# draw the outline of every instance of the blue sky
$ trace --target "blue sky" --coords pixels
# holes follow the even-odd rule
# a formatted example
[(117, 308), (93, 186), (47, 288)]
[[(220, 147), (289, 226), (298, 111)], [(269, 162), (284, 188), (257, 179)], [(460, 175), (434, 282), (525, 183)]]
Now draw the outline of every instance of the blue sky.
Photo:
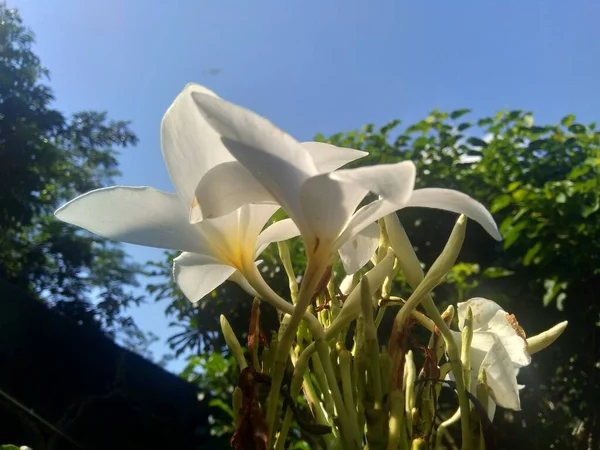
[[(537, 122), (556, 121), (566, 113), (574, 113), (586, 123), (599, 119), (600, 27), (600, 2), (594, 0), (565, 2), (560, 0), (496, 1), (304, 0), (7, 0), (8, 6), (19, 8), (26, 24), (34, 30), (38, 41), (36, 50), (51, 73), (57, 108), (68, 113), (84, 109), (107, 110), (113, 119), (130, 119), (141, 143), (121, 156), (121, 185), (147, 185), (173, 191), (160, 155), (159, 126), (164, 111), (187, 82), (194, 81), (208, 86), (221, 96), (260, 113), (297, 138), (307, 141), (318, 132), (327, 134), (354, 129), (371, 122), (381, 124), (396, 117), (408, 123), (422, 118), (435, 107), (445, 110), (469, 107), (480, 117), (506, 107), (534, 110)], [(164, 341), (153, 350), (159, 354), (165, 351), (164, 340), (169, 334), (162, 304), (147, 303), (133, 312), (140, 326), (159, 335)], [(131, 256), (140, 261), (159, 258), (161, 251), (128, 245)], [(221, 69), (218, 75), (211, 74), (211, 69)], [(171, 364), (174, 371), (182, 364)]]

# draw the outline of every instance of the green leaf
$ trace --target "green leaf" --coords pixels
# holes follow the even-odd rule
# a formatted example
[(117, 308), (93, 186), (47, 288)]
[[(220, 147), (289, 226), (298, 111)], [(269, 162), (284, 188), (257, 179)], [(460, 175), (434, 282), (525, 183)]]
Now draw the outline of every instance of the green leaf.
[(529, 127), (528, 131), (535, 134), (540, 134), (544, 133), (548, 130), (547, 127), (537, 126), (531, 126), (533, 127)]
[(586, 132), (586, 128), (584, 125), (580, 124), (574, 124), (568, 127), (569, 131), (570, 131), (575, 134), (584, 133)]
[(600, 197), (596, 197), (595, 202), (593, 205), (584, 208), (582, 214), (583, 217), (586, 218), (598, 211), (600, 208)]
[(507, 192), (509, 193), (513, 191), (518, 188), (521, 184), (521, 182), (519, 181), (514, 181), (508, 185)]
[(461, 132), (471, 127), (473, 125), (469, 122), (465, 122), (463, 123), (459, 124), (457, 128), (459, 132)]
[(18, 446), (7, 444), (9, 445), (0, 445), (0, 450), (20, 450), (20, 447), (16, 447)]
[(509, 205), (512, 201), (512, 200), (511, 196), (505, 194), (494, 199), (490, 208), (490, 213), (495, 213), (503, 209)]
[(210, 408), (211, 407), (216, 407), (220, 409), (226, 413), (233, 419), (234, 415), (232, 408), (226, 403), (221, 399), (211, 399), (209, 403)]
[(525, 188), (521, 188), (511, 193), (513, 199), (517, 202), (521, 202), (526, 198), (528, 193), (529, 193), (528, 189)]
[(455, 119), (459, 118), (464, 115), (469, 113), (472, 111), (469, 109), (459, 109), (461, 110), (456, 110), (450, 113), (450, 117), (451, 119)]
[(523, 259), (523, 265), (525, 266), (529, 266), (533, 261), (533, 260), (542, 248), (542, 243), (538, 241), (535, 245), (528, 250)]
[(491, 278), (500, 278), (510, 276), (514, 274), (514, 272), (502, 267), (489, 267), (484, 270), (482, 274), (484, 277)]
[(570, 114), (562, 118), (561, 123), (563, 126), (568, 127), (574, 122), (575, 118), (576, 117), (572, 114)]
[(535, 150), (541, 149), (545, 147), (548, 140), (546, 139), (539, 139), (531, 142), (528, 146), (528, 150), (532, 151)]
[(468, 139), (467, 138), (467, 143), (468, 143), (473, 146), (478, 147), (487, 147), (488, 144), (480, 138), (472, 137)]

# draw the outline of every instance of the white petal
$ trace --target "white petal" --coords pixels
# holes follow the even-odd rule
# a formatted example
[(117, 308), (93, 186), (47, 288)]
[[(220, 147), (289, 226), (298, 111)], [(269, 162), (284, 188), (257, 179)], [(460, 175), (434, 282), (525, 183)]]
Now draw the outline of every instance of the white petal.
[(512, 363), (508, 354), (499, 338), (494, 336), (494, 343), (482, 363), (481, 370), (484, 370), (486, 375), (486, 383), (491, 390), (492, 399), (500, 406), (514, 410), (520, 410), (519, 388), (517, 382), (517, 370)]
[(205, 118), (222, 137), (223, 143), (231, 153), (271, 194), (297, 223), (302, 221), (299, 200), (300, 187), (305, 179), (318, 173), (308, 151), (299, 143), (267, 120), (248, 110), (217, 98), (197, 93), (194, 98)]
[(235, 267), (239, 268), (254, 261), (257, 237), (266, 223), (280, 206), (274, 205), (245, 205), (237, 210), (224, 216), (205, 220), (194, 226), (199, 227), (208, 239), (213, 255), (218, 256), (221, 261)]
[(234, 282), (240, 286), (246, 293), (253, 297), (260, 297), (244, 276), (240, 272), (236, 270), (231, 276), (229, 280)]
[(236, 269), (228, 265), (224, 265), (218, 260), (212, 257), (204, 255), (184, 252), (174, 260), (173, 269), (174, 279), (184, 294), (190, 301), (195, 303), (214, 290), (236, 272)]
[(410, 197), (413, 190), (415, 178), (415, 166), (410, 160), (395, 164), (385, 164), (354, 169), (345, 169), (330, 173), (330, 177), (341, 182), (355, 185), (378, 195), (379, 199), (359, 209), (353, 216), (338, 240), (337, 245), (341, 246), (354, 235), (382, 217), (403, 207)]
[(487, 413), (490, 420), (492, 422), (495, 415), (496, 407), (496, 403), (490, 398), (488, 398), (487, 403)]
[(340, 291), (342, 294), (347, 296), (355, 286), (355, 276), (353, 275), (347, 275), (341, 282), (339, 286)]
[(305, 181), (301, 188), (300, 197), (303, 215), (306, 221), (305, 229), (301, 229), (303, 237), (307, 242), (308, 250), (315, 250), (320, 246), (330, 246), (338, 237), (354, 213), (357, 207), (368, 192), (358, 184), (346, 183), (331, 179), (329, 174), (323, 174), (312, 177)]
[[(240, 240), (249, 246), (253, 246), (253, 249), (256, 248), (260, 234), (267, 232), (268, 228), (263, 231), (263, 229), (269, 220), (279, 209), (279, 205), (260, 205), (251, 204), (245, 205), (240, 209), (239, 223), (238, 224), (240, 231)], [(282, 240), (279, 235), (275, 235), (273, 242), (277, 240)]]
[(459, 330), (463, 327), (467, 309), (470, 305), (473, 315), (473, 327), (475, 330), (487, 327), (489, 322), (495, 315), (499, 311), (503, 311), (499, 305), (491, 300), (481, 297), (477, 297), (468, 300), (465, 302), (459, 302), (457, 305)]
[(290, 219), (285, 219), (276, 222), (265, 229), (258, 237), (256, 245), (256, 255), (258, 256), (270, 243), (288, 240), (299, 235), (300, 233), (295, 223)]
[[(493, 334), (489, 332), (474, 331), (471, 346), (471, 365), (474, 376), (477, 376), (480, 367), (489, 351), (494, 344), (495, 338)], [(452, 332), (459, 346), (461, 345), (461, 334), (456, 332)]]
[(342, 147), (320, 142), (302, 142), (301, 145), (309, 152), (316, 167), (320, 173), (324, 173), (333, 171), (351, 162), (364, 157), (368, 155), (368, 152)]
[(192, 204), (195, 190), (202, 176), (211, 168), (218, 164), (234, 159), (222, 143), (220, 136), (209, 124), (198, 109), (192, 97), (192, 93), (201, 93), (206, 96), (217, 98), (216, 94), (201, 86), (194, 84), (188, 84), (177, 97), (163, 117), (161, 127), (161, 148), (168, 172), (175, 187), (185, 206), (189, 208)]
[(506, 350), (512, 362), (518, 367), (523, 367), (529, 365), (531, 361), (531, 357), (527, 349), (527, 342), (522, 336), (518, 334), (514, 327), (519, 326), (511, 320), (511, 316), (504, 311), (500, 310), (494, 316), (488, 323), (488, 330), (497, 336)]
[(153, 247), (186, 251), (206, 252), (206, 238), (198, 227), (190, 225), (187, 219), (188, 212), (178, 196), (147, 187), (131, 187), (117, 186), (95, 190), (78, 197), (59, 208), (55, 214), (57, 218), (107, 238), (128, 243)]
[(434, 188), (427, 188), (414, 190), (411, 197), (406, 206), (434, 208), (453, 212), (464, 215), (481, 224), (486, 231), (495, 239), (501, 241), (502, 237), (493, 218), (487, 209), (483, 205), (467, 195), (458, 191), (448, 189)]
[(248, 203), (277, 204), (272, 195), (252, 176), (248, 170), (237, 161), (230, 161), (216, 166), (207, 172), (200, 181), (195, 191), (196, 200), (193, 205), (190, 212), (190, 223), (196, 223), (202, 220), (223, 216)]
[(367, 264), (377, 249), (379, 244), (379, 224), (373, 223), (357, 234), (347, 242), (338, 250), (344, 269), (347, 274), (353, 274)]

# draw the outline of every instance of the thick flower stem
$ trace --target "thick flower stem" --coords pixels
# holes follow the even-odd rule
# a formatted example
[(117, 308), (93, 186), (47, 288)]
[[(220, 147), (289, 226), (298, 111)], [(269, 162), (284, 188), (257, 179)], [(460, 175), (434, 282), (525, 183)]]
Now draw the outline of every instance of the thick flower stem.
[(288, 356), (301, 321), (305, 319), (314, 339), (324, 339), (324, 330), (322, 326), (314, 316), (307, 312), (308, 307), (317, 288), (321, 277), (325, 271), (325, 267), (312, 265), (309, 262), (302, 285), (298, 294), (296, 307), (290, 304), (276, 294), (264, 280), (254, 264), (245, 267), (244, 274), (251, 285), (263, 299), (278, 309), (290, 315), (285, 328), (278, 341), (277, 349), (273, 357), (273, 363), (271, 369), (271, 386), (267, 403), (267, 423), (269, 427), (269, 446), (271, 445), (275, 431), (275, 425), (280, 399), (280, 392)]
[[(286, 329), (279, 340), (272, 373), (271, 388), (267, 404), (267, 421), (269, 428), (269, 442), (272, 442), (279, 403), (279, 395), (286, 363), (298, 327), (319, 286), (326, 271), (326, 264), (316, 264), (309, 259), (306, 271), (298, 295), (297, 302)], [(329, 357), (329, 350), (322, 334), (315, 336), (315, 346), (324, 369), (337, 411), (343, 439), (347, 441), (348, 448), (353, 448), (355, 431), (349, 422), (348, 417)], [(318, 262), (324, 259), (317, 259)], [(328, 388), (324, 385), (323, 389)]]

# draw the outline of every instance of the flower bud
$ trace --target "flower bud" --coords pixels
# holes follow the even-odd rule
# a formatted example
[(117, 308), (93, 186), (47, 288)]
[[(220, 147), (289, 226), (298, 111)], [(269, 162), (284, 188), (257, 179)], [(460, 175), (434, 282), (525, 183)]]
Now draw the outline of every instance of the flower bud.
[(534, 336), (527, 339), (528, 350), (531, 355), (550, 346), (564, 331), (568, 323), (566, 320), (545, 331), (539, 334)]

